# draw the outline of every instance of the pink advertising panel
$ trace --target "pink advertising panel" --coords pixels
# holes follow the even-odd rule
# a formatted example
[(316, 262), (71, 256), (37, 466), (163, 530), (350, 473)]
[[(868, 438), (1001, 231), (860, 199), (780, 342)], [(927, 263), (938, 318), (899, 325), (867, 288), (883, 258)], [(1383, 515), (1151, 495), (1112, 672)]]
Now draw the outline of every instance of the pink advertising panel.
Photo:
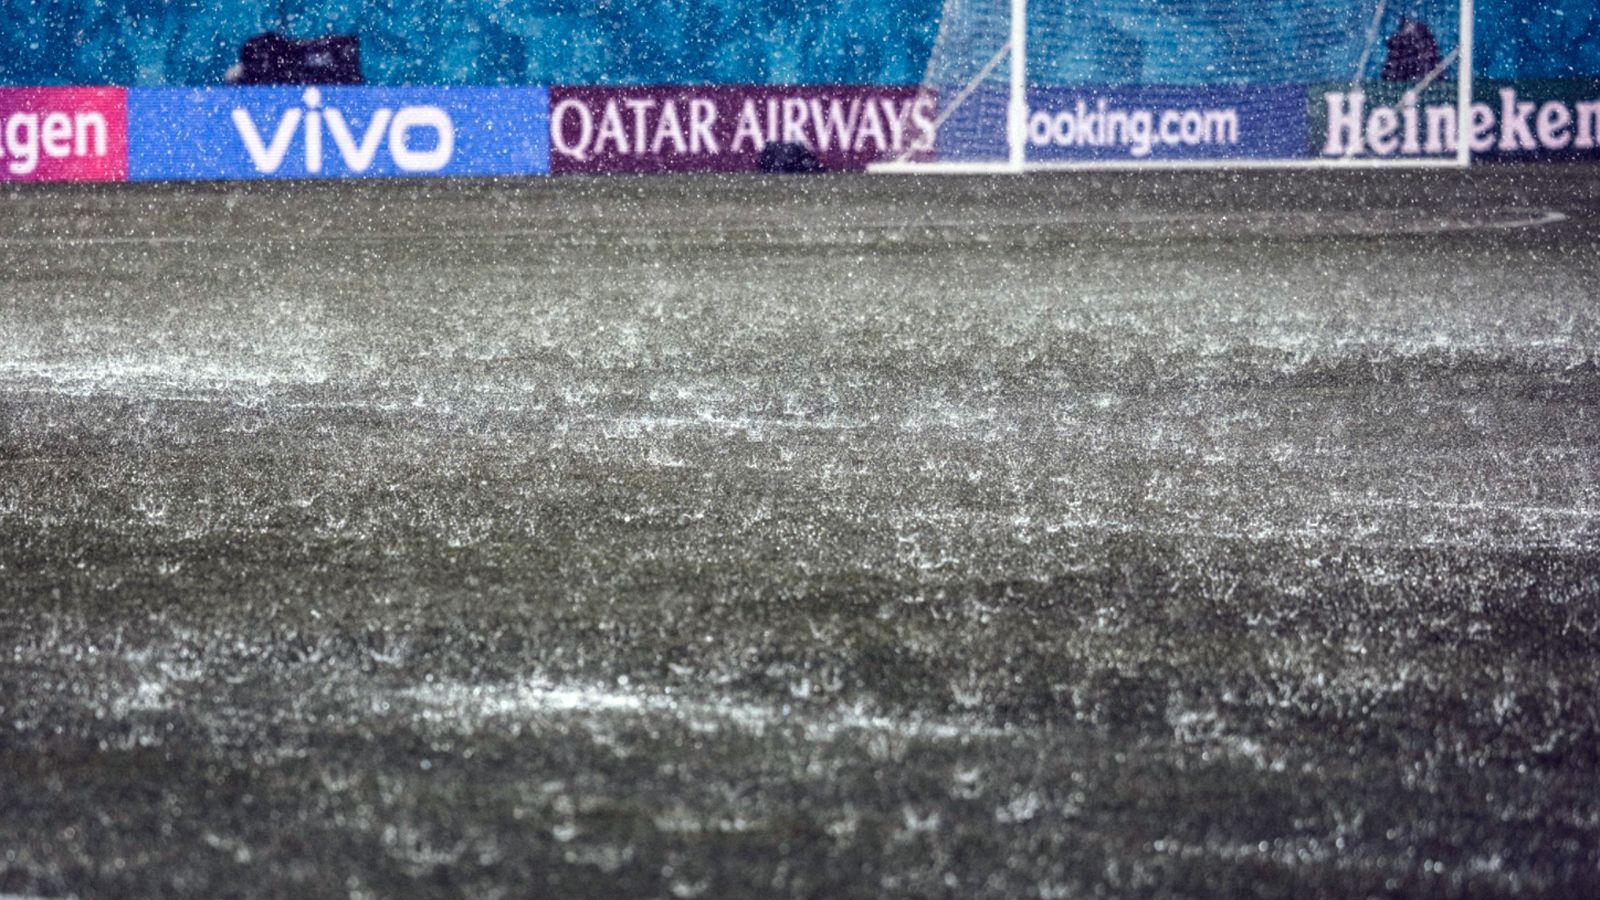
[(913, 87), (835, 86), (656, 86), (551, 88), (551, 161), (553, 174), (587, 174), (757, 170), (762, 151), (771, 144), (796, 144), (808, 149), (827, 170), (861, 170), (872, 162), (902, 157), (924, 158), (933, 151), (935, 99)]
[(70, 87), (66, 88), (0, 88), (0, 182), (85, 181), (126, 181), (128, 168), (126, 91), (121, 88)]

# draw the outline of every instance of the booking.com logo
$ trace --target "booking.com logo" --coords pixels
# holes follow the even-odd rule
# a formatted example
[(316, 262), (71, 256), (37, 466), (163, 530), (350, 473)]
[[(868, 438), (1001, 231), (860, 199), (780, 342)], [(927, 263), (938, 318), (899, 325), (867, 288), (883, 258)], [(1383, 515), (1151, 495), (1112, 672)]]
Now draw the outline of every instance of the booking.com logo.
[(1237, 145), (1240, 138), (1239, 112), (1232, 108), (1210, 109), (1129, 109), (1113, 108), (1106, 98), (1099, 98), (1093, 107), (1080, 97), (1074, 107), (1056, 112), (1034, 111), (1028, 119), (1028, 140), (1034, 146), (1097, 148), (1124, 146), (1133, 157), (1148, 156), (1158, 144), (1173, 147), (1193, 147), (1201, 145)]

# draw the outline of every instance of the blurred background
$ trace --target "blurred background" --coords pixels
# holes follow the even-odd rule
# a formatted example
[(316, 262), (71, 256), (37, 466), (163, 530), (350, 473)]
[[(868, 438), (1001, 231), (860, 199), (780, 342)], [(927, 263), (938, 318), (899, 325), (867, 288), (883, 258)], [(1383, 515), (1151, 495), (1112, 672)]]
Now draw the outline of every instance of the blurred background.
[[(671, 0), (648, 4), (600, 0), (472, 0), (444, 5), (430, 0), (291, 0), (234, 4), (207, 0), (51, 0), (0, 5), (0, 84), (198, 85), (219, 83), (245, 38), (276, 29), (301, 38), (342, 32), (360, 36), (365, 77), (372, 84), (651, 84), (738, 83), (765, 84), (916, 84), (921, 80), (942, 12), (941, 0)], [(1600, 5), (1591, 0), (1481, 0), (1477, 7), (1477, 74), (1492, 79), (1600, 77)], [(1150, 43), (1173, 39), (1171, 31), (1124, 17), (1112, 22), (1084, 8), (1085, 28), (1112, 36), (1101, 64), (1098, 81), (1137, 80), (1140, 72), (1127, 70)], [(1350, 16), (1353, 4), (1277, 0), (1259, 5), (1262, 20)], [(1192, 13), (1203, 24), (1215, 0), (1164, 0), (1155, 4), (1164, 15)], [(1183, 38), (1227, 45), (1243, 39), (1237, 34), (1215, 28), (1210, 34), (1186, 31)], [(1294, 29), (1251, 36), (1279, 43), (1286, 59), (1296, 56)], [(1205, 81), (1200, 71), (1186, 80)]]

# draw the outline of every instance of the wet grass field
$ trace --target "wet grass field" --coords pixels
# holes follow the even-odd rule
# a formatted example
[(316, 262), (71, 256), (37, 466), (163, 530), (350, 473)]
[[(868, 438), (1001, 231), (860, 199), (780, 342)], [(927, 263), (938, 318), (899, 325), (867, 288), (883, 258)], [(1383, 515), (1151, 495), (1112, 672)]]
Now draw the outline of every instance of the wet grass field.
[(1600, 170), (1576, 166), (1439, 173), (1092, 175), (1016, 178), (702, 178), (0, 189), (0, 893), (30, 896), (945, 897), (1595, 895), (1600, 876)]

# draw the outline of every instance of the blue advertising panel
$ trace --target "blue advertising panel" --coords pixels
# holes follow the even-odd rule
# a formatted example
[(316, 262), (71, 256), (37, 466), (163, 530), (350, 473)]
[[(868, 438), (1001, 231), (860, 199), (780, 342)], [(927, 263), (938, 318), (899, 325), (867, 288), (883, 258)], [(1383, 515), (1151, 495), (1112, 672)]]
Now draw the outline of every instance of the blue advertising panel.
[(1122, 86), (1077, 88), (1033, 88), (1028, 93), (1027, 154), (1029, 161), (1290, 159), (1306, 156), (1307, 115), (1303, 88), (1295, 86)]
[(129, 180), (228, 180), (232, 179), (540, 175), (549, 173), (549, 101), (546, 87), (491, 88), (479, 87), (397, 88), (296, 86), (181, 89), (136, 89), (128, 91)]

